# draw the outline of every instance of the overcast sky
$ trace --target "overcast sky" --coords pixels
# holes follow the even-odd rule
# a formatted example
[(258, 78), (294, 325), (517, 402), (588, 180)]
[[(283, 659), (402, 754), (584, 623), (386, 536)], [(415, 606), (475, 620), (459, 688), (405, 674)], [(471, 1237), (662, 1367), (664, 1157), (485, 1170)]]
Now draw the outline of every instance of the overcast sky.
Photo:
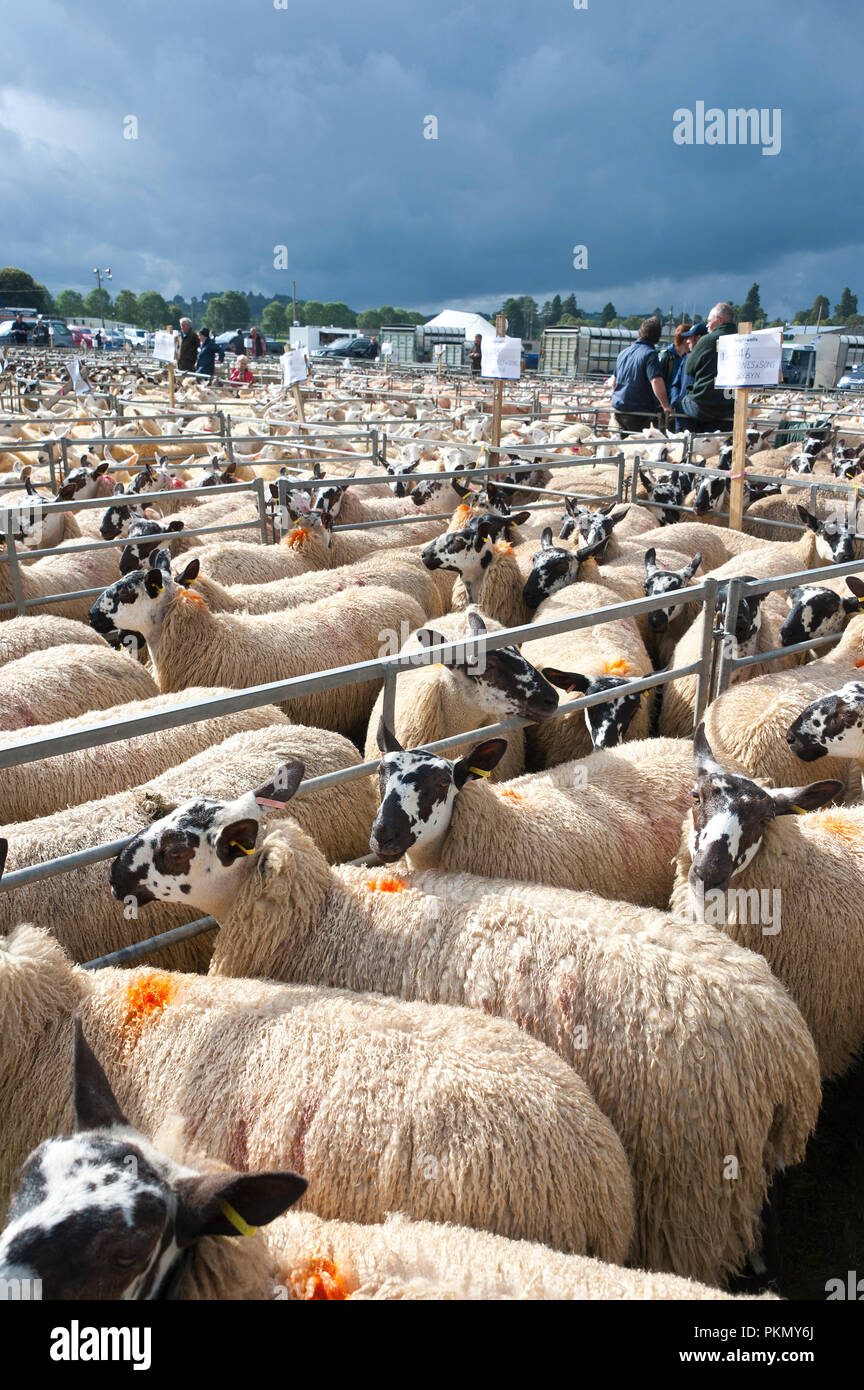
[[(755, 279), (770, 315), (789, 314), (824, 291), (834, 304), (846, 283), (864, 299), (860, 87), (864, 14), (848, 0), (697, 0), (659, 7), (641, 0), (589, 0), (581, 11), (569, 0), (362, 0), (276, 0), (156, 0), (27, 1), (4, 24), (0, 70), (0, 264), (21, 265), (54, 290), (93, 286), (92, 266), (111, 266), (114, 287), (195, 295), (225, 287), (287, 294), (294, 276), (300, 298), (343, 299), (356, 309), (373, 306), (493, 308), (509, 294), (569, 294), (590, 310), (611, 298), (622, 313), (742, 297)], [(680, 146), (673, 141), (673, 112), (705, 106), (782, 109), (782, 149), (772, 158), (755, 146)], [(572, 269), (574, 245), (588, 247), (588, 270)], [(274, 246), (288, 246), (288, 270), (274, 269)], [(138, 117), (138, 140), (124, 139), (124, 116)], [(424, 117), (437, 117), (438, 140), (424, 139)]]

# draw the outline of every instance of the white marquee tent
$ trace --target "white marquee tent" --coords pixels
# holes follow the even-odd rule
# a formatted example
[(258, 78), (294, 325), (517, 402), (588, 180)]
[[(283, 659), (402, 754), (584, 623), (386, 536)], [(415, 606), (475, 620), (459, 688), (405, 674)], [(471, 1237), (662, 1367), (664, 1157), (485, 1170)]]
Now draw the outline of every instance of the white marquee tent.
[(487, 320), (476, 314), (450, 310), (445, 310), (429, 321), (424, 327), (431, 328), (464, 328), (465, 340), (472, 341), (478, 333), (484, 336), (495, 336), (495, 327)]

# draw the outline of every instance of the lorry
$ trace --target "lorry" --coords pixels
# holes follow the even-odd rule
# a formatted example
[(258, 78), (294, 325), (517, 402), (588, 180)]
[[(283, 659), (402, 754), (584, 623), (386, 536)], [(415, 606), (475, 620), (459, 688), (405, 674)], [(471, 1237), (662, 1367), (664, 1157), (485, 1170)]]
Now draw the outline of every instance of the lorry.
[(544, 375), (580, 376), (584, 375), (608, 377), (614, 370), (618, 354), (638, 337), (638, 331), (621, 328), (604, 328), (589, 326), (575, 327), (552, 327), (544, 329), (541, 343), (539, 371)]
[(786, 331), (782, 348), (782, 377), (784, 385), (833, 389), (851, 369), (864, 363), (864, 337), (844, 333), (841, 329), (802, 327), (796, 325)]

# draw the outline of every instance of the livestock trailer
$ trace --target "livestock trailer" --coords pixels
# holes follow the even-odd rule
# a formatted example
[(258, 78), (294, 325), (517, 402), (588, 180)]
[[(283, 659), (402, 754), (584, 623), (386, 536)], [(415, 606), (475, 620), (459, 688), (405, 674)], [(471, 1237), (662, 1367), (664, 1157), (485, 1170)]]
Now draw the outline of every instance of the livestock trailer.
[(784, 342), (782, 349), (782, 375), (784, 384), (802, 387), (833, 388), (844, 374), (852, 367), (864, 364), (864, 336), (856, 336), (822, 329), (818, 333), (812, 329), (796, 333)]
[(407, 364), (414, 363), (417, 359), (416, 346), (416, 328), (412, 325), (381, 325), (379, 341), (382, 347), (387, 343), (392, 343), (391, 364), (400, 363)]
[(449, 368), (461, 367), (464, 359), (466, 341), (464, 327), (431, 327), (427, 325), (417, 329), (422, 342), (422, 360), (427, 361), (437, 361), (433, 349), (438, 344), (444, 344), (444, 365)]
[(618, 353), (639, 337), (637, 331), (623, 328), (581, 327), (555, 327), (543, 329), (539, 369), (543, 375), (594, 375), (606, 377), (613, 372)]

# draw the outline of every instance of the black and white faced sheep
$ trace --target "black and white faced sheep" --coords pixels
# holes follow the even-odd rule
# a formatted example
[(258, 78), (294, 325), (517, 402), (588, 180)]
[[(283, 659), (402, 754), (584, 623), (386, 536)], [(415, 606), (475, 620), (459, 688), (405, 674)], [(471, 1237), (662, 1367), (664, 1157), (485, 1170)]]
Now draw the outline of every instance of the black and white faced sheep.
[(864, 581), (853, 575), (848, 575), (843, 582), (850, 591), (851, 596), (826, 586), (809, 585), (799, 586), (789, 591), (790, 611), (780, 630), (780, 641), (782, 646), (791, 646), (808, 640), (829, 636), (842, 631), (850, 617), (864, 607)]
[(843, 1073), (864, 1044), (864, 930), (860, 909), (864, 876), (864, 807), (818, 810), (844, 790), (840, 781), (828, 779), (794, 787), (767, 788), (718, 763), (701, 727), (694, 744), (696, 782), (691, 825), (684, 828), (670, 908), (680, 920), (697, 920), (716, 925), (741, 944), (764, 955), (801, 1010), (814, 1038), (824, 1077)]
[[(798, 1160), (818, 1109), (818, 1072), (813, 1045), (803, 1021), (762, 960), (730, 943), (715, 929), (677, 926), (662, 914), (542, 885), (438, 873), (416, 875), (355, 868), (329, 869), (308, 840), (286, 823), (260, 839), (260, 815), (252, 800), (229, 804), (193, 802), (140, 833), (111, 867), (112, 890), (141, 902), (185, 899), (217, 915), (220, 925), (212, 962), (215, 973), (336, 983), (416, 999), (463, 1004), (516, 1022), (561, 1055), (589, 1083), (627, 1146), (637, 1190), (638, 1234), (629, 1256), (637, 1263), (716, 1281), (739, 1264), (753, 1243), (767, 1181), (777, 1162)], [(480, 746), (466, 771), (476, 777), (489, 767), (496, 750)], [(413, 800), (446, 795), (433, 768)], [(729, 1181), (728, 1155), (735, 1155), (734, 1183)]]
[(169, 1297), (178, 1279), (195, 1260), (197, 1243), (205, 1238), (249, 1236), (287, 1210), (304, 1194), (307, 1180), (290, 1171), (199, 1173), (170, 1159), (127, 1121), (99, 1064), (76, 1021), (74, 1069), (75, 1133), (46, 1138), (24, 1163), (0, 1237), (0, 1280), (38, 1280), (43, 1300), (154, 1300)]

